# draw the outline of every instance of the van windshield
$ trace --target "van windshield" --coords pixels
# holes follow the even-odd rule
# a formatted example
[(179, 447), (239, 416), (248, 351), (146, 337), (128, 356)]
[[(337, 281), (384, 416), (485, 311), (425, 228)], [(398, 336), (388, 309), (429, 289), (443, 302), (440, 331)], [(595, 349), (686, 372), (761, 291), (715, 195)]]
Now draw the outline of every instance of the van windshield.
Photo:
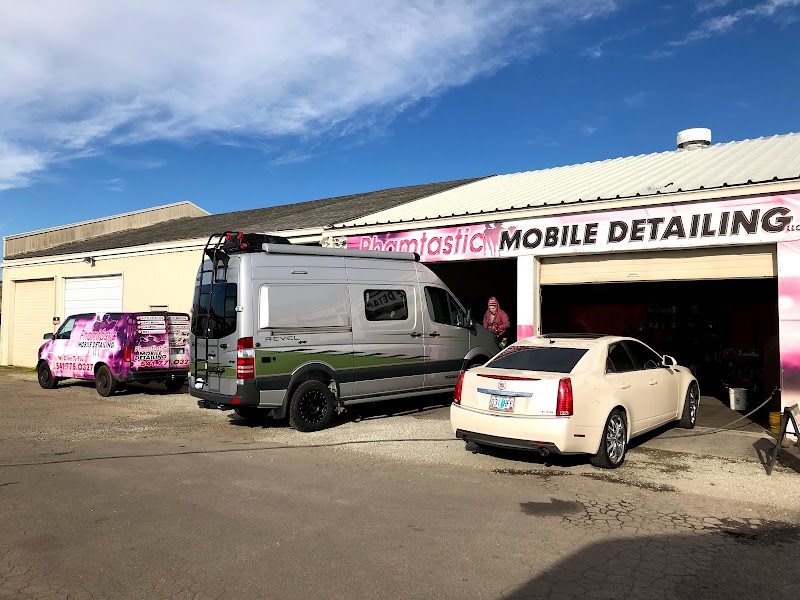
[(192, 333), (196, 336), (212, 339), (220, 339), (236, 332), (236, 315), (237, 287), (235, 283), (220, 282), (195, 287), (192, 315)]

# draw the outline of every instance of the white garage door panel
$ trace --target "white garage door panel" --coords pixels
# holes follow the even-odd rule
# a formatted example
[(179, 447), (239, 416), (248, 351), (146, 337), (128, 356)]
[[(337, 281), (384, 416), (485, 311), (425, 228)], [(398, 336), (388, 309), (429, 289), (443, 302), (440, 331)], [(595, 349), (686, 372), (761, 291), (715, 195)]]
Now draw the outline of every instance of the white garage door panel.
[(12, 345), (10, 363), (16, 366), (32, 367), (36, 365), (38, 349), (43, 342), (43, 334), (53, 331), (54, 303), (54, 280), (49, 280), (16, 282), (14, 295)]
[(109, 277), (71, 278), (65, 280), (65, 287), (64, 318), (70, 315), (86, 313), (122, 312), (122, 276), (107, 276)]
[(777, 267), (775, 246), (756, 246), (675, 250), (671, 251), (625, 253), (602, 255), (542, 258), (541, 284), (569, 284), (580, 283), (720, 279), (743, 278), (765, 278), (777, 276)]

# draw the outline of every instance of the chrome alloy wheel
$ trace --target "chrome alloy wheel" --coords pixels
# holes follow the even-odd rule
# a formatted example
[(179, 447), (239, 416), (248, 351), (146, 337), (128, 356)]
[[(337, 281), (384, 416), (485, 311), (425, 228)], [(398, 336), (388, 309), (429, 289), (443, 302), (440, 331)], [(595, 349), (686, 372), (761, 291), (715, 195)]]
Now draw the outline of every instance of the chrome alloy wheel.
[(698, 395), (696, 386), (691, 385), (689, 389), (687, 401), (691, 404), (689, 405), (690, 415), (690, 421), (693, 426), (696, 422), (698, 406)]
[(608, 458), (612, 464), (617, 464), (621, 462), (625, 454), (626, 442), (626, 426), (623, 417), (618, 414), (613, 414), (608, 421), (606, 435), (606, 451)]

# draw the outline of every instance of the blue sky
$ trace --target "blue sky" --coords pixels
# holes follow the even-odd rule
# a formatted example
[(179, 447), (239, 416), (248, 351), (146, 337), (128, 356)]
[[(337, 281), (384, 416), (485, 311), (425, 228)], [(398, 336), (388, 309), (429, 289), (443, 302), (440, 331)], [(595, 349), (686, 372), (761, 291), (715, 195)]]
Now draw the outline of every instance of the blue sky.
[(185, 200), (215, 213), (343, 195), (392, 187), (512, 172), (674, 149), (676, 131), (691, 127), (711, 127), (714, 143), (800, 131), (800, 49), (800, 0), (688, 0), (662, 4), (641, 0), (391, 0), (178, 2), (76, 0), (72, 2), (10, 0), (0, 5), (0, 237)]

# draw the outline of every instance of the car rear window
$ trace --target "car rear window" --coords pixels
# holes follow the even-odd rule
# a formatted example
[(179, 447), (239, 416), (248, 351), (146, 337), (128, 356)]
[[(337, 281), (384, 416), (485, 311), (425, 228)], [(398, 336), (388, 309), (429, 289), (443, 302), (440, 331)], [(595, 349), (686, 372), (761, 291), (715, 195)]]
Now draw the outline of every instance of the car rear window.
[(586, 353), (588, 349), (553, 347), (519, 346), (512, 346), (507, 348), (486, 364), (487, 367), (560, 373), (569, 373)]

